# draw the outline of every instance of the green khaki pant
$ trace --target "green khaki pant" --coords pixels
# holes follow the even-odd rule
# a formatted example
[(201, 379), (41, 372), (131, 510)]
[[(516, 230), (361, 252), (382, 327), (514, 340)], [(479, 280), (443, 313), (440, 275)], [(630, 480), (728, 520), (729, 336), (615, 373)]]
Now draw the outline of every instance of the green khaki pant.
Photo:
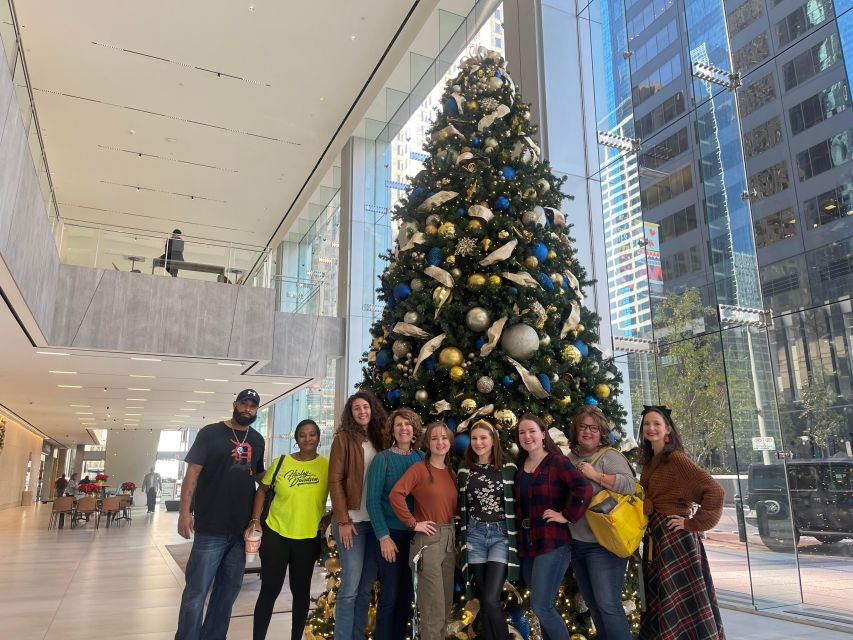
[(410, 564), (414, 557), (422, 548), (426, 547), (422, 553), (416, 593), (419, 618), (419, 640), (444, 640), (445, 635), (444, 631), (447, 619), (450, 613), (452, 604), (455, 557), (455, 525), (436, 525), (437, 531), (432, 536), (416, 532), (410, 550)]

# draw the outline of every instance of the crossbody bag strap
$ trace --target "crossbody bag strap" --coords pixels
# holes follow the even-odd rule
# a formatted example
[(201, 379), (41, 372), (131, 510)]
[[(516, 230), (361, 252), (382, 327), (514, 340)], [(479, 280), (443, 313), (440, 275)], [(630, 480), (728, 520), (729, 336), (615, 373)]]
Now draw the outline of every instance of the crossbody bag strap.
[[(607, 452), (612, 450), (620, 455), (625, 460), (628, 465), (629, 469), (633, 469), (630, 462), (622, 452), (614, 447), (605, 447), (598, 452), (590, 459), (589, 464), (593, 465), (601, 459)], [(640, 497), (644, 497), (644, 491), (639, 483), (639, 479), (634, 475), (636, 488), (634, 495), (640, 495)], [(612, 489), (608, 489), (602, 486), (602, 490), (606, 491), (609, 493), (616, 493)]]
[(271, 482), (269, 486), (271, 491), (274, 493), (275, 491), (275, 484), (277, 476), (284, 460), (287, 454), (284, 454), (279, 457), (279, 460), (273, 475)]

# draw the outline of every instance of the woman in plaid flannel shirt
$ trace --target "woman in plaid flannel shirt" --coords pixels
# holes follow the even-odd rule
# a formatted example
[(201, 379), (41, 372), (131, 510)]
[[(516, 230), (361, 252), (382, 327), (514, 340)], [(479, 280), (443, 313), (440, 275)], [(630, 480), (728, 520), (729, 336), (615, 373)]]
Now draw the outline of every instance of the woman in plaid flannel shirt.
[(571, 558), (571, 539), (567, 523), (582, 519), (592, 497), (592, 486), (559, 449), (550, 437), (545, 424), (537, 415), (525, 414), (519, 421), (517, 438), (519, 447), (517, 462), (518, 470), (515, 483), (515, 496), (517, 519), (519, 523), (519, 553), (524, 581), (530, 590), (531, 608), (539, 619), (544, 640), (568, 640), (569, 632), (555, 605), (556, 593), (569, 566)]

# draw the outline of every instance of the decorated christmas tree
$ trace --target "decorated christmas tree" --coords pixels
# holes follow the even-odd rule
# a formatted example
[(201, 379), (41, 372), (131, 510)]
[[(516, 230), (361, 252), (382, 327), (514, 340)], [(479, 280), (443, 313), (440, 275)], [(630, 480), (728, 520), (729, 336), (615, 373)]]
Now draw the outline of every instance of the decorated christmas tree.
[[(517, 451), (514, 439), (519, 416), (529, 412), (544, 418), (557, 442), (565, 445), (574, 411), (583, 404), (599, 406), (614, 424), (615, 442), (622, 439), (623, 410), (616, 401), (621, 377), (605, 349), (598, 345), (599, 317), (584, 306), (585, 268), (576, 259), (565, 214), (561, 210), (568, 198), (561, 190), (564, 179), (554, 176), (534, 140), (536, 127), (530, 123), (530, 114), (498, 54), (482, 50), (462, 63), (460, 72), (448, 83), (425, 150), (429, 156), (393, 213), (400, 229), (378, 292), (386, 308), (371, 330), (373, 341), (365, 359), (363, 388), (371, 391), (391, 409), (406, 406), (419, 412), (425, 424), (442, 419), (456, 432), (456, 453), (461, 454), (469, 443), (467, 428), (481, 416), (499, 428), (502, 446), (511, 458)], [(589, 617), (570, 572), (559, 594), (559, 607), (576, 639), (594, 635)], [(330, 637), (338, 562), (332, 545), (323, 561), (331, 571), (328, 587), (306, 629), (310, 637)], [(507, 614), (514, 629), (527, 640), (531, 621), (524, 590), (507, 589)], [(464, 601), (464, 589), (458, 584), (457, 620), (448, 627), (448, 635), (464, 640), (472, 636), (478, 603)], [(635, 569), (630, 566), (624, 600), (631, 611), (636, 587)]]

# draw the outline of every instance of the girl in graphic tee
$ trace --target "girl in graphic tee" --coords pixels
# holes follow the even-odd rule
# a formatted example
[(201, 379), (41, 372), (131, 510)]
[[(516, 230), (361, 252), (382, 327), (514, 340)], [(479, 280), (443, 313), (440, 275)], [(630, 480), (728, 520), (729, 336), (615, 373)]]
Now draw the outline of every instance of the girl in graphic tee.
[[(266, 636), (275, 602), (281, 591), (286, 573), (290, 569), (289, 582), (293, 600), (291, 640), (301, 640), (310, 605), (310, 588), (314, 565), (320, 554), (319, 523), (324, 513), (328, 490), (328, 460), (317, 453), (321, 430), (313, 420), (302, 420), (295, 429), (295, 438), (300, 451), (284, 457), (279, 467), (279, 457), (273, 461), (260, 483), (253, 505), (252, 518), (246, 532), (263, 531), (260, 550), (262, 583), (254, 613), (254, 640), (263, 640)], [(269, 490), (275, 491), (265, 523), (259, 520), (266, 495)]]

